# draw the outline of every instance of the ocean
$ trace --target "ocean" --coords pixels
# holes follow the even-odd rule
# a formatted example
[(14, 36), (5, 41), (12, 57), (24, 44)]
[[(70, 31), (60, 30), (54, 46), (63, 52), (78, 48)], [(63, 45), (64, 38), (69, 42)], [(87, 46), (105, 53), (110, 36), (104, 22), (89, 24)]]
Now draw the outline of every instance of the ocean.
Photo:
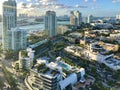
[[(42, 24), (29, 25), (25, 26), (19, 26), (20, 29), (23, 29), (27, 31), (27, 32), (36, 31), (40, 31), (44, 30), (44, 23), (40, 23)], [(69, 21), (60, 21), (56, 23), (58, 24), (56, 25), (69, 25)], [(0, 41), (1, 43), (2, 35), (2, 22), (0, 22)]]

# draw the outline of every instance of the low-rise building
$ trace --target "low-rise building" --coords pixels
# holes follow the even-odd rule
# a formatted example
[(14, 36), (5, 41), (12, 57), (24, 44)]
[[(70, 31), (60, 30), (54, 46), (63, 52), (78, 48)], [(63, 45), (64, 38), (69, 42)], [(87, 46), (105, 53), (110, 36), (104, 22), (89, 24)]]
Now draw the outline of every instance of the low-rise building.
[(113, 51), (114, 52), (119, 50), (119, 46), (120, 45), (116, 44), (105, 43), (101, 41), (97, 43), (106, 50), (109, 51)]
[(39, 68), (36, 69), (34, 68), (30, 70), (30, 76), (32, 84), (32, 86), (36, 87), (37, 88), (43, 88), (43, 90), (60, 90), (59, 87), (59, 81), (63, 80), (62, 79), (62, 69), (60, 67), (56, 67), (56, 64), (52, 63), (46, 65), (44, 64), (39, 64)]
[(68, 27), (64, 25), (61, 25), (57, 27), (57, 34), (63, 34), (68, 31)]
[(115, 33), (117, 34), (110, 34), (110, 36), (111, 38), (120, 39), (120, 33)]
[(98, 63), (103, 63), (107, 66), (115, 70), (119, 70), (120, 68), (120, 61), (117, 59), (113, 58), (114, 54), (110, 53), (108, 53), (110, 52), (104, 49), (96, 43), (93, 43), (89, 45), (85, 48), (81, 48), (80, 50), (80, 47), (76, 46), (69, 46), (64, 49), (66, 51), (73, 54), (73, 55), (80, 56), (81, 58), (81, 56), (86, 59), (91, 61), (94, 60), (100, 62)]
[(73, 71), (70, 73), (66, 77), (65, 72), (61, 71), (63, 70), (62, 68), (66, 69), (65, 68), (68, 70), (67, 68), (68, 68), (67, 64), (63, 63), (65, 62), (60, 62), (60, 64), (58, 60), (55, 64), (54, 62), (46, 63), (44, 62), (40, 64), (36, 63), (38, 64), (37, 68), (34, 67), (34, 68), (30, 70), (30, 75), (28, 79), (28, 81), (32, 87), (37, 88), (35, 89), (42, 88), (44, 90), (67, 90), (67, 88), (71, 88), (71, 90), (74, 90), (73, 87), (75, 84), (75, 83), (80, 82), (82, 83), (85, 82), (85, 78), (84, 77), (85, 73), (85, 69), (84, 68), (80, 68), (80, 69), (74, 67), (73, 69), (71, 65), (71, 68), (69, 69), (69, 73), (71, 69)]
[(23, 50), (19, 52), (19, 68), (22, 69), (28, 70), (32, 67), (34, 58), (34, 51), (28, 51), (27, 53), (27, 50)]

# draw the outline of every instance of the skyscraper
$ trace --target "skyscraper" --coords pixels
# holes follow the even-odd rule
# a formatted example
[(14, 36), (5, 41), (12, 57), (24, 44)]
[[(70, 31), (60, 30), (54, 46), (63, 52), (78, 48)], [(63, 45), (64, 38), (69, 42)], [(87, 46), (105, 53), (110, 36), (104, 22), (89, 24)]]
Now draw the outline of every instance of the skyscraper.
[(116, 15), (116, 19), (120, 20), (120, 15)]
[(91, 23), (93, 19), (93, 16), (92, 15), (88, 15), (88, 16), (87, 20), (88, 18), (87, 23)]
[[(26, 49), (27, 45), (26, 41), (27, 42), (26, 34), (27, 34), (25, 30), (17, 28), (10, 28), (12, 29), (8, 31), (10, 38), (9, 36), (9, 41), (7, 42), (12, 43), (9, 45), (11, 45), (10, 49), (15, 50)], [(10, 41), (10, 39), (11, 39), (11, 40)]]
[(17, 14), (16, 5), (16, 1), (14, 0), (7, 0), (9, 1), (5, 1), (3, 4), (3, 16), (2, 14), (3, 20), (3, 25), (2, 34), (2, 38), (3, 50), (6, 50), (11, 49), (11, 42), (10, 41), (11, 37), (8, 31), (12, 29), (10, 28), (15, 28), (16, 27), (17, 19)]
[(71, 11), (70, 14), (70, 25), (78, 26), (77, 25), (77, 20), (76, 16), (75, 16), (73, 11)]
[(16, 50), (25, 49), (27, 45), (25, 44), (27, 44), (26, 33), (25, 31), (15, 27), (17, 27), (16, 23), (17, 25), (17, 12), (16, 5), (17, 7), (16, 2), (15, 0), (8, 0), (7, 2), (6, 0), (3, 4), (3, 25), (2, 36), (2, 40), (3, 50), (10, 50), (8, 49)]
[(79, 26), (82, 22), (82, 14), (78, 11), (74, 11), (74, 15), (76, 16), (77, 20), (77, 26)]
[(45, 25), (46, 35), (47, 33), (48, 37), (52, 37), (56, 35), (56, 25), (57, 25), (56, 21), (57, 23), (56, 18), (56, 13), (53, 11), (47, 11), (45, 17)]

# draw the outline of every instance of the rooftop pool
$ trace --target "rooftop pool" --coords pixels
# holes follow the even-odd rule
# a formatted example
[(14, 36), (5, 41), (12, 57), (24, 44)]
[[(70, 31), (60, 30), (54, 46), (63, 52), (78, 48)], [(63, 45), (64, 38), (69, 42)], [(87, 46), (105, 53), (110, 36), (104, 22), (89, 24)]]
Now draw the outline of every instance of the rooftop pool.
[(71, 70), (71, 67), (68, 65), (62, 62), (58, 62), (58, 65), (62, 67), (66, 70), (68, 71)]

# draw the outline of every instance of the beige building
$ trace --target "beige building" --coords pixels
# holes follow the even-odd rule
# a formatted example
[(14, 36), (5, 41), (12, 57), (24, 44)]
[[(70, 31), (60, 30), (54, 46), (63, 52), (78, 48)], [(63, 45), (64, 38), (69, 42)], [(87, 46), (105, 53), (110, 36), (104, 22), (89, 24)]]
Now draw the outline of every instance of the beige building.
[(72, 15), (70, 17), (70, 25), (75, 25), (76, 27), (77, 23), (77, 19), (76, 16)]
[(81, 39), (80, 40), (80, 44), (85, 45), (86, 43), (86, 41)]
[(99, 42), (99, 46), (100, 45), (105, 49), (109, 51), (118, 51), (119, 47), (119, 45), (115, 44), (106, 43), (102, 42)]
[(61, 25), (57, 27), (57, 34), (65, 34), (63, 33), (67, 32), (68, 28), (67, 26)]

